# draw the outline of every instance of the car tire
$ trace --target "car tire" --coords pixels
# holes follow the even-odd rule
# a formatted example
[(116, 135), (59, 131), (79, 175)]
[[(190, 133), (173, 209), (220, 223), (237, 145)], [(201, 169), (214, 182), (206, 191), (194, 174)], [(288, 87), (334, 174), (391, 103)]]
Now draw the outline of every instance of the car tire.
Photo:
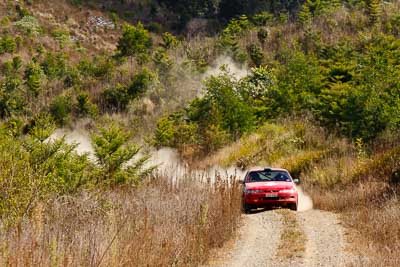
[(249, 205), (245, 204), (243, 204), (243, 210), (245, 214), (249, 214), (251, 211), (251, 207)]
[(289, 204), (289, 206), (288, 206), (290, 210), (297, 211), (298, 207), (297, 203), (291, 203), (293, 204)]

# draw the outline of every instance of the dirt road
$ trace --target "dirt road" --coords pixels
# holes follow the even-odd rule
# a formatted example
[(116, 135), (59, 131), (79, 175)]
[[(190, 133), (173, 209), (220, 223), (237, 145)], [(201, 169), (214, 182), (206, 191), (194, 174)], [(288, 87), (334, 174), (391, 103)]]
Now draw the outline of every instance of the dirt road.
[(345, 252), (346, 242), (344, 236), (345, 232), (337, 216), (331, 213), (313, 209), (309, 206), (300, 211), (295, 212), (284, 209), (274, 210), (259, 210), (250, 214), (243, 215), (243, 223), (240, 229), (237, 239), (222, 249), (216, 252), (209, 266), (224, 266), (228, 267), (245, 266), (247, 267), (264, 266), (346, 266), (350, 261), (350, 256)]

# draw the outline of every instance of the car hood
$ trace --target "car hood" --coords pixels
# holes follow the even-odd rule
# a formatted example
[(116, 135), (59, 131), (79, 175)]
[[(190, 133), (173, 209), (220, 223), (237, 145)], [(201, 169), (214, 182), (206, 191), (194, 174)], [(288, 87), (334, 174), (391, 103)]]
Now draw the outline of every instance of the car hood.
[(260, 190), (277, 190), (290, 189), (295, 188), (295, 187), (294, 183), (290, 182), (281, 182), (277, 181), (275, 182), (256, 182), (246, 183), (246, 187), (247, 189)]

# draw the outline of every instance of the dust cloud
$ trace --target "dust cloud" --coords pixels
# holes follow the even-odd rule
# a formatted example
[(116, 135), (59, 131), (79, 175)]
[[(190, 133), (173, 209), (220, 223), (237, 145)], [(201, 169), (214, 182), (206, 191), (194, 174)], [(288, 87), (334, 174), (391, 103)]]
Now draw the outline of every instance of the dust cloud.
[(311, 197), (310, 197), (306, 194), (304, 192), (300, 187), (297, 187), (298, 193), (298, 211), (305, 211), (313, 209), (313, 203)]
[(205, 79), (211, 76), (216, 76), (222, 73), (221, 67), (225, 67), (236, 79), (240, 79), (248, 75), (249, 74), (249, 70), (244, 64), (240, 65), (234, 62), (232, 58), (227, 56), (220, 56), (214, 62), (212, 67), (211, 67), (202, 75), (202, 79)]
[(94, 154), (94, 150), (91, 144), (90, 138), (90, 134), (85, 129), (78, 127), (77, 127), (73, 129), (68, 129), (64, 128), (60, 129), (56, 129), (51, 136), (50, 135), (49, 141), (51, 141), (65, 137), (65, 139), (66, 143), (71, 144), (77, 144), (77, 147), (75, 149), (76, 152), (81, 155), (87, 153), (88, 153), (91, 158)]

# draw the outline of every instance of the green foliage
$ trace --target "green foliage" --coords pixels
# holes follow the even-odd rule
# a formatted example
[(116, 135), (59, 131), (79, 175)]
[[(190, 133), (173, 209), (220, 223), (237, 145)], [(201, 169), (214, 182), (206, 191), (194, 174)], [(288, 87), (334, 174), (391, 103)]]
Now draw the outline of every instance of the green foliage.
[(0, 38), (0, 54), (7, 53), (12, 53), (16, 52), (17, 48), (17, 45), (15, 39), (9, 36), (7, 36), (3, 38)]
[(175, 36), (168, 32), (165, 32), (162, 36), (162, 42), (161, 46), (166, 49), (176, 48), (178, 46), (179, 42), (177, 38)]
[(153, 55), (153, 61), (157, 68), (160, 74), (166, 76), (171, 69), (173, 65), (173, 61), (170, 58), (165, 50), (166, 49), (160, 48), (156, 50)]
[(86, 155), (81, 156), (77, 155), (74, 151), (75, 146), (66, 144), (64, 138), (50, 141), (48, 138), (54, 130), (54, 125), (49, 116), (40, 116), (35, 121), (30, 131), (30, 135), (23, 138), (19, 138), (5, 134), (2, 130), (0, 134), (0, 163), (2, 167), (0, 171), (0, 218), (4, 219), (4, 222), (10, 225), (23, 219), (30, 214), (37, 202), (48, 200), (50, 196), (75, 193), (80, 188), (90, 183), (91, 176), (89, 171), (93, 165), (88, 160)]
[[(177, 112), (162, 118), (158, 121), (157, 128), (155, 135), (155, 143), (159, 146), (173, 146), (182, 149), (188, 146), (196, 146), (199, 154), (212, 152), (221, 147), (230, 140), (236, 140), (243, 134), (253, 129), (256, 121), (254, 116), (257, 110), (250, 106), (246, 99), (251, 98), (250, 94), (245, 94), (242, 88), (249, 83), (251, 79), (237, 81), (232, 75), (225, 71), (220, 76), (212, 76), (205, 81), (205, 93), (204, 97), (193, 100), (183, 112)], [(261, 87), (264, 82), (260, 81), (258, 85), (254, 84), (252, 88)], [(260, 76), (264, 75), (259, 71)]]
[(367, 0), (367, 9), (370, 23), (373, 25), (380, 21), (381, 13), (380, 0)]
[(232, 18), (240, 15), (247, 14), (249, 6), (250, 1), (246, 0), (245, 1), (241, 0), (221, 0), (219, 4), (219, 14), (223, 19), (228, 20)]
[(251, 19), (253, 23), (257, 26), (266, 26), (272, 23), (274, 19), (274, 15), (270, 13), (266, 12), (262, 12), (262, 13), (257, 14), (252, 17)]
[(56, 127), (55, 123), (53, 119), (50, 115), (46, 114), (39, 114), (33, 121), (31, 126), (29, 128), (29, 133), (33, 140), (42, 143), (49, 138), (54, 131)]
[(60, 95), (55, 98), (54, 99), (50, 105), (50, 112), (53, 117), (57, 123), (58, 125), (63, 126), (69, 122), (72, 110), (72, 104), (71, 97), (67, 96)]
[(60, 28), (56, 28), (56, 29), (52, 31), (52, 35), (58, 42), (60, 46), (60, 48), (64, 48), (65, 46), (71, 42), (71, 39), (69, 31), (65, 29)]
[(127, 183), (136, 185), (149, 174), (150, 174), (154, 167), (146, 167), (149, 157), (149, 155), (141, 156), (134, 160), (131, 160), (139, 153), (140, 149), (138, 145), (129, 142), (129, 135), (123, 132), (123, 130), (113, 124), (106, 128), (100, 128), (98, 134), (93, 134), (91, 138), (99, 168), (98, 181), (110, 184), (116, 184)]
[(311, 13), (309, 5), (307, 3), (309, 2), (305, 1), (307, 2), (301, 6), (301, 10), (300, 10), (298, 15), (300, 23), (304, 25), (309, 24), (311, 21), (312, 17), (312, 13)]
[(215, 13), (216, 9), (215, 5), (215, 1), (211, 0), (157, 0), (161, 5), (165, 5), (176, 17), (175, 19), (177, 20), (174, 26), (180, 30), (184, 29), (186, 25), (192, 18), (205, 17), (212, 17)]
[(145, 93), (146, 91), (151, 85), (154, 81), (156, 77), (155, 77), (154, 73), (153, 73), (147, 69), (144, 68), (138, 73), (133, 76), (131, 83), (128, 88), (127, 91), (131, 100), (138, 97)]
[(237, 89), (237, 81), (227, 73), (225, 73), (218, 77), (212, 76), (205, 82), (206, 92), (205, 98), (210, 102), (214, 109), (217, 116), (221, 118), (221, 128), (229, 132), (236, 139), (243, 133), (250, 130), (254, 127), (254, 118), (252, 109), (243, 100)]
[(20, 86), (22, 82), (19, 78), (13, 77), (8, 77), (5, 82), (5, 83), (0, 86), (0, 117), (2, 118), (9, 117), (13, 115), (18, 113), (23, 110), (24, 103), (20, 94)]
[(257, 35), (259, 41), (264, 47), (265, 42), (267, 41), (268, 35), (268, 30), (264, 28), (262, 28), (258, 30)]
[(66, 63), (68, 59), (67, 55), (63, 53), (53, 53), (47, 52), (41, 64), (43, 71), (49, 79), (61, 78), (62, 77), (66, 74), (67, 70), (67, 63)]
[(37, 96), (38, 96), (42, 88), (42, 85), (44, 81), (45, 77), (45, 75), (39, 64), (38, 64), (34, 62), (30, 62), (32, 63), (28, 64), (25, 70), (25, 74), (24, 78), (28, 89), (32, 95)]
[(152, 40), (150, 35), (148, 31), (143, 27), (142, 23), (139, 22), (136, 26), (126, 24), (123, 29), (123, 33), (117, 44), (118, 55), (128, 57), (136, 56), (138, 61), (147, 56), (151, 48), (152, 44)]
[(250, 58), (255, 66), (257, 66), (257, 67), (263, 64), (264, 59), (264, 55), (261, 48), (258, 46), (254, 44), (252, 44), (248, 46), (247, 49), (250, 56)]
[(14, 25), (18, 27), (21, 31), (29, 35), (31, 35), (35, 36), (42, 32), (40, 31), (42, 30), (37, 19), (34, 17), (29, 15), (25, 15), (27, 16), (22, 17), (22, 19), (14, 23)]
[(127, 87), (120, 84), (117, 84), (116, 86), (108, 88), (103, 91), (101, 95), (101, 103), (103, 107), (107, 110), (115, 112), (118, 111), (122, 111), (126, 109), (129, 103), (130, 99)]
[(218, 44), (222, 49), (231, 53), (234, 59), (240, 62), (244, 62), (246, 59), (246, 55), (241, 49), (238, 42), (239, 38), (243, 36), (248, 30), (252, 28), (252, 25), (246, 16), (242, 15), (239, 19), (232, 19), (222, 33)]
[(82, 92), (83, 93), (79, 93), (76, 98), (75, 113), (77, 113), (77, 116), (80, 117), (90, 116), (94, 117), (98, 113), (97, 106), (91, 102), (89, 98), (89, 94)]
[(102, 106), (107, 110), (112, 111), (124, 111), (127, 107), (130, 101), (144, 94), (146, 91), (152, 84), (155, 79), (155, 75), (150, 71), (146, 69), (143, 69), (132, 77), (131, 83), (127, 86), (121, 84), (117, 84), (116, 86), (108, 88), (102, 92), (101, 97)]

